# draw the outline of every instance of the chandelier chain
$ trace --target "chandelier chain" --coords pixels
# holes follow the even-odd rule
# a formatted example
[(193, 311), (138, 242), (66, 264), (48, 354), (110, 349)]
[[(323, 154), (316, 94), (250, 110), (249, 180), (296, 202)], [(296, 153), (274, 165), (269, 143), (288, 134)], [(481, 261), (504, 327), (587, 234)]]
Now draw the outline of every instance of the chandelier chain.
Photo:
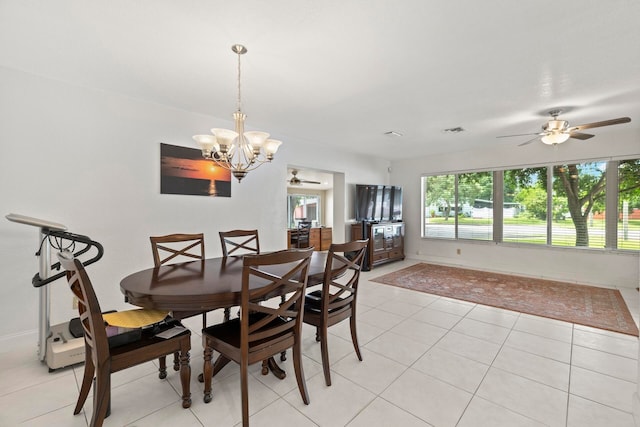
[(237, 88), (238, 92), (237, 99), (237, 111), (241, 111), (241, 55), (242, 54), (238, 53), (238, 57), (237, 78)]

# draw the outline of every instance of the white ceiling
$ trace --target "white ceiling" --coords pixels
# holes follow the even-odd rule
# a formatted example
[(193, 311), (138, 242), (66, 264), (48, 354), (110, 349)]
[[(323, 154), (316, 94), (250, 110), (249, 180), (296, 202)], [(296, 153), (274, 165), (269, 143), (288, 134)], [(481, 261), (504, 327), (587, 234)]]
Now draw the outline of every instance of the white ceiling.
[[(248, 115), (247, 128), (265, 130), (288, 145), (301, 141), (323, 144), (394, 159), (502, 145), (515, 146), (528, 137), (496, 139), (498, 135), (537, 132), (551, 109), (561, 107), (567, 112), (561, 116), (573, 125), (625, 116), (631, 117), (630, 126), (640, 134), (640, 2), (636, 0), (487, 0), (430, 1), (426, 0), (261, 0), (233, 1), (189, 0), (32, 1), (0, 0), (0, 65), (88, 87), (96, 88), (229, 120), (212, 120), (211, 127), (229, 127), (236, 100), (236, 57), (230, 45), (242, 42), (249, 50), (242, 60), (243, 111)], [(596, 137), (576, 144), (599, 143), (613, 127), (592, 129)], [(455, 135), (442, 130), (460, 126), (466, 131)], [(387, 131), (401, 132), (403, 137), (384, 136)], [(206, 133), (208, 129), (193, 129), (193, 133)]]

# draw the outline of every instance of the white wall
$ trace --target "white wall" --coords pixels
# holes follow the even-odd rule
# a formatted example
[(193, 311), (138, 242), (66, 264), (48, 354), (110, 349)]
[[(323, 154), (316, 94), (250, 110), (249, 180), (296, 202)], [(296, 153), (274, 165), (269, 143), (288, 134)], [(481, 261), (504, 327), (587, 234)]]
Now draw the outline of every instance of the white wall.
[[(403, 186), (403, 211), (406, 224), (405, 248), (407, 257), (438, 263), (464, 266), (473, 268), (602, 286), (636, 288), (639, 282), (638, 269), (639, 257), (637, 253), (629, 253), (571, 248), (526, 247), (479, 242), (424, 239), (420, 237), (421, 217), (420, 209), (421, 193), (421, 178), (422, 174), (453, 172), (461, 170), (496, 169), (569, 160), (606, 159), (614, 157), (640, 158), (640, 135), (627, 131), (624, 125), (605, 129), (595, 129), (595, 138), (581, 142), (570, 141), (555, 148), (540, 143), (517, 147), (518, 141), (510, 141), (498, 149), (487, 149), (480, 151), (435, 156), (392, 162), (392, 184)], [(456, 249), (461, 249), (461, 254), (457, 255)]]
[[(113, 94), (75, 86), (0, 67), (0, 214), (16, 213), (52, 220), (66, 225), (71, 232), (88, 235), (105, 246), (105, 257), (88, 269), (104, 309), (121, 309), (126, 307), (119, 289), (119, 280), (131, 272), (153, 265), (148, 236), (179, 232), (205, 232), (207, 256), (220, 256), (217, 231), (237, 228), (258, 228), (262, 247), (268, 251), (286, 247), (286, 164), (300, 164), (313, 168), (345, 173), (344, 188), (356, 182), (383, 182), (388, 179), (388, 161), (344, 153), (329, 156), (321, 145), (302, 144), (284, 135), (273, 135), (284, 142), (273, 163), (251, 172), (240, 184), (232, 182), (232, 198), (215, 198), (159, 194), (159, 142), (193, 147), (191, 136), (214, 126), (231, 127), (230, 121), (186, 112)], [(0, 287), (0, 337), (32, 331), (37, 328), (37, 290), (31, 286), (31, 278), (39, 268), (34, 254), (37, 248), (37, 229), (10, 222), (2, 218), (0, 222), (0, 269), (2, 276)], [(77, 315), (72, 308), (72, 297), (63, 279), (51, 284), (51, 324), (61, 323)], [(334, 227), (346, 228), (343, 219), (333, 218)], [(334, 191), (344, 197), (344, 190)]]

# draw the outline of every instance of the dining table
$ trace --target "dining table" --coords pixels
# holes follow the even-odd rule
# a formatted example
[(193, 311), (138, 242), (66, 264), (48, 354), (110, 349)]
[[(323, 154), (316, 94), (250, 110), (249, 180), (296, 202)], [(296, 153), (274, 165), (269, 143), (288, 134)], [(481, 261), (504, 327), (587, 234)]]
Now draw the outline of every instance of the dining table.
[[(182, 319), (206, 311), (240, 306), (241, 300), (243, 260), (242, 256), (227, 256), (151, 267), (128, 275), (121, 280), (120, 287), (126, 302), (144, 308), (171, 311), (173, 318)], [(326, 252), (314, 251), (309, 264), (307, 287), (318, 285), (322, 283), (327, 256)], [(271, 357), (263, 366), (263, 374), (268, 368), (279, 378), (284, 378), (286, 374)], [(288, 272), (287, 265), (269, 266), (275, 274)], [(229, 361), (220, 358), (214, 365), (214, 375)], [(274, 294), (267, 297), (275, 297), (280, 296)], [(202, 382), (202, 373), (198, 378)]]

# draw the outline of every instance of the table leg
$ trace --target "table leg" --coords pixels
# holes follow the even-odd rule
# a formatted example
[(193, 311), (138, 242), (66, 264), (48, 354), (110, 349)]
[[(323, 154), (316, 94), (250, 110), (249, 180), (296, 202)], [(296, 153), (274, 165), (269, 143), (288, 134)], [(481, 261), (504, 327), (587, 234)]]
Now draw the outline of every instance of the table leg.
[(271, 371), (277, 378), (283, 380), (286, 376), (286, 372), (279, 367), (273, 357), (270, 357), (267, 362), (268, 367)]

